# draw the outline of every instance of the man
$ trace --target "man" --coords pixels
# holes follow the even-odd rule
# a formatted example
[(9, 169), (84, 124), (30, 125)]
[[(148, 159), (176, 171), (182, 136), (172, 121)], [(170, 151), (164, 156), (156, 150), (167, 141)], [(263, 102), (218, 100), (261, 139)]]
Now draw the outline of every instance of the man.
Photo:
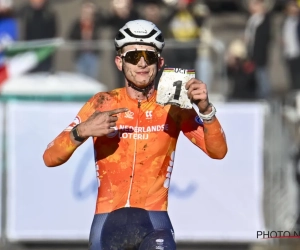
[(245, 32), (245, 39), (247, 46), (249, 59), (254, 63), (255, 67), (255, 79), (257, 87), (256, 96), (259, 99), (268, 99), (271, 94), (271, 86), (269, 77), (268, 73), (268, 69), (269, 51), (271, 39), (271, 17), (270, 13), (268, 13), (263, 0), (249, 0), (249, 10), (251, 15), (247, 22)]
[[(17, 13), (23, 26), (24, 34), (23, 34), (25, 42), (26, 41), (41, 40), (46, 39), (50, 39), (55, 38), (58, 34), (58, 23), (57, 16), (50, 6), (50, 1), (46, 0), (30, 0), (28, 4), (27, 2)], [(52, 55), (47, 58), (38, 64), (31, 72), (48, 72), (53, 70), (54, 62), (54, 55)]]
[(184, 110), (174, 105), (159, 106), (156, 102), (156, 92), (154, 88), (154, 80), (158, 70), (164, 65), (164, 59), (159, 56), (164, 46), (164, 40), (160, 30), (153, 23), (143, 20), (137, 20), (126, 23), (119, 31), (115, 39), (117, 54), (115, 61), (117, 68), (124, 74), (126, 81), (125, 87), (105, 93), (99, 93), (94, 96), (82, 107), (73, 123), (48, 145), (43, 157), (46, 165), (50, 168), (65, 163), (82, 143), (90, 137), (93, 137), (97, 177), (99, 185), (96, 209), (90, 235), (90, 250), (159, 249), (176, 249), (172, 226), (167, 211), (167, 203), (170, 178), (172, 170), (177, 139), (181, 131), (196, 145), (212, 158), (217, 159), (223, 159), (227, 152), (226, 140), (221, 127), (215, 115), (215, 108), (209, 103), (205, 84), (195, 79), (190, 80), (186, 85), (189, 98), (198, 106), (203, 122), (199, 121), (197, 114), (192, 108)]
[(300, 64), (300, 17), (299, 19), (300, 14), (300, 10), (298, 4), (294, 1), (291, 0), (286, 3), (286, 12), (281, 29), (281, 35), (282, 47), (283, 55), (285, 59), (288, 71), (290, 89), (296, 91), (300, 89), (300, 74), (299, 70)]
[(81, 74), (88, 76), (95, 79), (98, 79), (99, 63), (99, 59), (101, 58), (100, 51), (97, 49), (92, 48), (93, 43), (99, 39), (99, 28), (97, 24), (97, 19), (96, 6), (93, 2), (88, 0), (83, 2), (81, 6), (80, 17), (76, 18), (71, 27), (69, 37), (70, 40), (81, 41), (83, 46), (79, 49), (74, 52), (74, 57), (76, 64), (76, 71)]

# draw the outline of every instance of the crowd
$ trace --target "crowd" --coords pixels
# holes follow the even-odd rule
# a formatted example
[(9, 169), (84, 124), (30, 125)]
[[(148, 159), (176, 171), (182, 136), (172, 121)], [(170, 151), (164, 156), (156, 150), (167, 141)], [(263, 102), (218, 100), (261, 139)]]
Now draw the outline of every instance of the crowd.
[[(178, 0), (174, 1), (158, 0), (110, 0), (110, 10), (105, 9), (97, 2), (89, 0), (82, 0), (81, 4), (80, 13), (74, 12), (74, 19), (66, 33), (64, 38), (70, 41), (80, 42), (80, 48), (73, 51), (74, 71), (99, 80), (99, 69), (103, 60), (101, 48), (94, 46), (95, 42), (101, 41), (103, 30), (109, 27), (112, 40), (117, 30), (128, 21), (141, 18), (151, 21), (161, 29), (167, 40), (175, 42), (176, 46), (168, 48), (164, 53), (166, 63), (165, 66), (195, 69), (198, 78), (202, 79), (207, 84), (209, 92), (213, 81), (214, 69), (214, 63), (212, 59), (213, 46), (216, 35), (210, 25), (211, 11), (203, 0)], [(225, 61), (231, 89), (229, 98), (238, 99), (268, 99), (272, 94), (269, 73), (270, 45), (275, 35), (274, 30), (273, 13), (269, 12), (265, 6), (263, 0), (249, 0), (249, 7), (248, 20), (244, 28), (244, 32), (240, 37), (232, 38), (232, 42), (228, 46)], [(60, 19), (52, 7), (57, 2), (49, 0), (29, 0), (22, 6), (15, 7), (13, 0), (0, 0), (0, 68), (5, 62), (5, 55), (2, 50), (6, 45), (18, 40), (29, 41), (55, 38), (59, 36)], [(292, 91), (300, 88), (300, 74), (297, 69), (300, 62), (300, 38), (299, 1), (287, 1), (284, 11), (284, 17), (280, 28), (282, 61), (289, 77), (289, 87)], [(39, 63), (31, 72), (55, 71), (54, 53)], [(124, 85), (122, 74), (115, 68), (118, 88)]]

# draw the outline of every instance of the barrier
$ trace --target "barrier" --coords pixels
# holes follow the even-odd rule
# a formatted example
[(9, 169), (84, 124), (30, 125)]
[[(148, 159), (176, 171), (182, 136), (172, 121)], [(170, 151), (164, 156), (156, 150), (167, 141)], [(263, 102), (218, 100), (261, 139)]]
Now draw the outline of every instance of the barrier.
[[(90, 139), (76, 151), (68, 162), (61, 167), (49, 169), (44, 166), (42, 156), (47, 144), (73, 120), (83, 103), (67, 103), (63, 104), (52, 102), (43, 103), (33, 102), (12, 102), (7, 104), (7, 177), (7, 237), (9, 241), (35, 241), (40, 240), (87, 241), (95, 207), (97, 185), (93, 157), (92, 143)], [(263, 178), (263, 152), (264, 106), (260, 104), (235, 103), (216, 105), (219, 119), (227, 136), (229, 148), (228, 154), (223, 161), (212, 160), (180, 134), (172, 177), (169, 200), (169, 213), (174, 226), (176, 241), (234, 241), (241, 241), (250, 242), (256, 240), (256, 230), (264, 230), (264, 218), (262, 208)]]
[(3, 169), (3, 152), (2, 148), (3, 144), (3, 137), (4, 133), (3, 128), (3, 112), (4, 108), (2, 104), (0, 102), (0, 240), (2, 236), (2, 201), (3, 201), (2, 196), (2, 187), (3, 179), (2, 177), (4, 172)]
[(205, 241), (214, 242), (218, 241), (249, 242), (256, 240), (256, 231), (265, 227), (262, 201), (263, 183), (263, 159), (264, 123), (265, 109), (263, 104), (238, 103), (232, 104), (228, 103), (217, 106), (218, 116), (226, 135), (228, 146), (228, 155), (221, 161), (211, 159), (199, 152), (198, 148), (192, 145), (185, 136), (181, 136), (178, 140), (173, 174), (171, 182), (181, 188), (194, 184), (195, 191), (192, 197), (170, 197), (170, 216), (173, 221), (177, 240), (184, 241)]

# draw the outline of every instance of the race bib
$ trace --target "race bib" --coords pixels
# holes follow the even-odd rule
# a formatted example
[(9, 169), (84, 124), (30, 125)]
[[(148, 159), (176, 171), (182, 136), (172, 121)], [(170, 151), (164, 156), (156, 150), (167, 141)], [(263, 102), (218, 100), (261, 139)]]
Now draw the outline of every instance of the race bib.
[(187, 95), (187, 91), (185, 87), (186, 84), (190, 79), (195, 78), (195, 70), (191, 70), (176, 68), (165, 68), (159, 81), (157, 92), (156, 102), (161, 105), (174, 105), (179, 106), (186, 109), (192, 109), (193, 106)]

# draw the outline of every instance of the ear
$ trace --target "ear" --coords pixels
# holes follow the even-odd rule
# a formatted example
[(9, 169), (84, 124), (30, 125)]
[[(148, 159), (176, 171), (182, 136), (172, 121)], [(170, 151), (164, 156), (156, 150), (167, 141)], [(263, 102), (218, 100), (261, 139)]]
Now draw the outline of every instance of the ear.
[(158, 70), (160, 71), (163, 67), (165, 63), (165, 61), (163, 57), (159, 57), (158, 62)]
[(118, 69), (118, 70), (122, 71), (122, 66), (123, 60), (120, 56), (116, 56), (115, 59), (115, 63)]

